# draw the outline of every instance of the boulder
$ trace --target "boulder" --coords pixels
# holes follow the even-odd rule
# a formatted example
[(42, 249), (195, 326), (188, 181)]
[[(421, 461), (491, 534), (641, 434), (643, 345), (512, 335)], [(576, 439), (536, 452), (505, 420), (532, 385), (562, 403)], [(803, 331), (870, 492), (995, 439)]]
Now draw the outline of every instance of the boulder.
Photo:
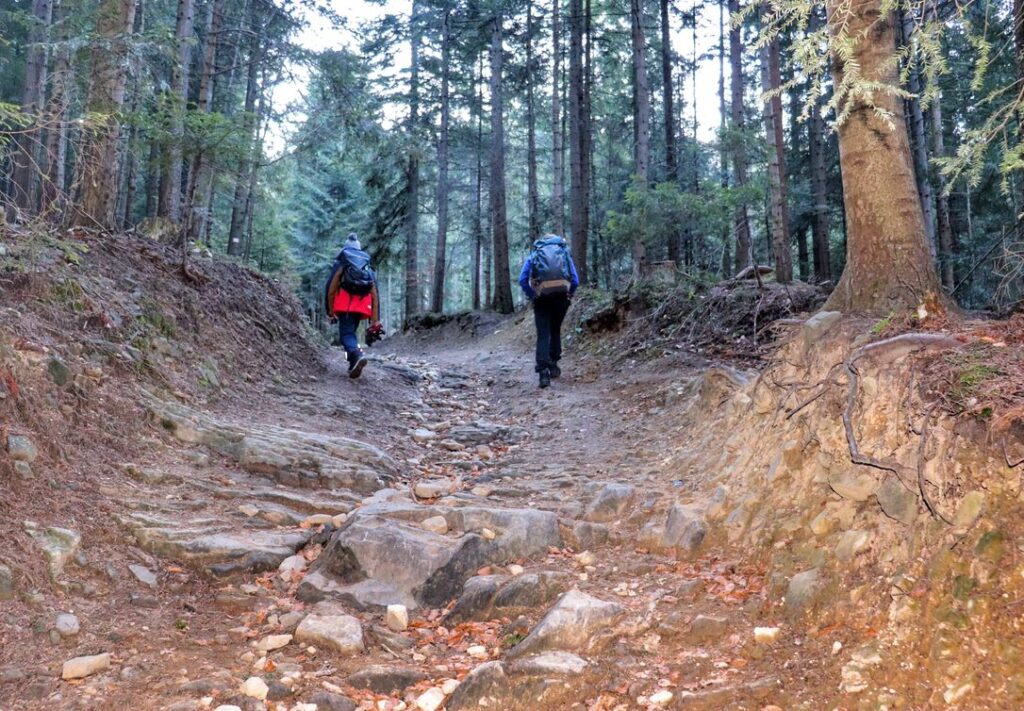
[(870, 473), (848, 469), (842, 469), (837, 471), (830, 471), (827, 476), (827, 482), (834, 492), (844, 498), (859, 502), (866, 501), (877, 491), (879, 484), (878, 478)]
[(561, 535), (567, 545), (577, 550), (583, 550), (597, 547), (606, 543), (609, 539), (609, 530), (604, 524), (568, 519), (562, 519), (560, 523)]
[(330, 692), (323, 691), (312, 694), (309, 698), (309, 703), (316, 705), (316, 711), (356, 711), (358, 705), (352, 700), (345, 696)]
[(678, 558), (684, 558), (695, 552), (702, 543), (707, 532), (707, 524), (702, 514), (694, 508), (675, 503), (669, 508), (664, 525), (648, 524), (641, 533), (640, 542), (656, 551), (672, 555)]
[(730, 628), (728, 620), (724, 617), (698, 614), (692, 621), (687, 635), (687, 639), (697, 644), (716, 641), (728, 633)]
[(802, 337), (805, 355), (810, 352), (818, 341), (841, 319), (842, 315), (840, 312), (832, 311), (820, 311), (805, 321), (802, 331)]
[(558, 650), (582, 653), (594, 653), (608, 646), (616, 637), (616, 627), (625, 615), (625, 609), (617, 603), (597, 599), (574, 588), (562, 596), (523, 640), (509, 651), (508, 658), (521, 657), (529, 654), (552, 650)]
[[(344, 528), (334, 533), (298, 589), (300, 600), (315, 601), (330, 598), (344, 601), (361, 609), (374, 609), (400, 603), (412, 611), (422, 606), (441, 607), (461, 592), (466, 579), (483, 566), (536, 555), (560, 543), (557, 517), (551, 512), (520, 509), (489, 509), (470, 507), (446, 510), (439, 506), (451, 529), (466, 532), (459, 536), (442, 536), (397, 519), (421, 511), (423, 507), (411, 507), (411, 511), (400, 507), (369, 505), (352, 515)], [(475, 532), (486, 528), (496, 532), (492, 541)]]
[(466, 581), (462, 594), (447, 618), (454, 621), (481, 620), (497, 617), (509, 617), (548, 604), (564, 592), (571, 584), (571, 577), (565, 572), (542, 571), (535, 573), (526, 573), (511, 577), (500, 575), (475, 576)]
[(319, 647), (329, 648), (344, 655), (354, 655), (365, 651), (361, 621), (347, 613), (343, 607), (332, 602), (321, 602), (316, 605), (297, 627), (294, 636), (297, 641)]
[(877, 499), (882, 510), (889, 517), (908, 525), (916, 519), (918, 512), (918, 495), (901, 484), (895, 475), (885, 477), (878, 487), (876, 494)]
[(606, 483), (587, 507), (583, 516), (584, 521), (606, 523), (618, 520), (626, 514), (635, 497), (635, 489), (632, 485), (613, 483)]
[(144, 585), (152, 589), (156, 588), (158, 583), (156, 575), (150, 570), (142, 565), (134, 564), (130, 564), (128, 567), (133, 576), (137, 580)]
[(539, 709), (568, 708), (587, 695), (586, 690), (594, 683), (596, 676), (591, 665), (577, 655), (562, 651), (551, 651), (506, 662), (492, 661), (476, 667), (457, 687), (446, 705), (447, 711), (475, 711), (482, 708), (510, 711), (535, 711)]
[(481, 420), (471, 424), (458, 425), (449, 429), (448, 438), (453, 441), (467, 446), (472, 445), (480, 445), (496, 443), (516, 443), (525, 440), (529, 434), (522, 428), (498, 424), (487, 421)]

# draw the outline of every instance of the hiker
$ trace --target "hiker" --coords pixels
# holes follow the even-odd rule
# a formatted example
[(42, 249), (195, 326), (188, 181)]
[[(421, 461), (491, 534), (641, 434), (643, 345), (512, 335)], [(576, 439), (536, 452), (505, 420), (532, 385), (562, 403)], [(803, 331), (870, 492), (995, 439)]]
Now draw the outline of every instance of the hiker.
[(572, 297), (579, 285), (579, 278), (564, 238), (556, 235), (548, 235), (534, 242), (532, 250), (522, 267), (519, 283), (525, 294), (532, 301), (537, 337), (535, 369), (539, 376), (539, 388), (547, 388), (552, 378), (558, 378), (561, 374), (558, 362), (561, 357), (561, 327)]
[(359, 346), (357, 330), (363, 318), (371, 321), (368, 337), (380, 338), (383, 330), (379, 321), (379, 298), (374, 270), (370, 267), (370, 257), (362, 248), (357, 235), (351, 233), (335, 259), (327, 285), (325, 299), (325, 307), (332, 323), (337, 320), (339, 327), (340, 341), (347, 354), (349, 377), (354, 379), (360, 376), (368, 361)]

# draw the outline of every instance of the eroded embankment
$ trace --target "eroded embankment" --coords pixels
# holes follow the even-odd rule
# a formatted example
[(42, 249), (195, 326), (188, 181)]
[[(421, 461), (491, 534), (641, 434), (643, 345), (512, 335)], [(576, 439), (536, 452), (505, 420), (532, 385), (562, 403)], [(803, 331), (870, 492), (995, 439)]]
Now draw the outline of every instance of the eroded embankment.
[[(839, 319), (839, 314), (820, 313), (803, 325), (757, 376), (716, 368), (694, 380), (686, 416), (689, 445), (674, 466), (710, 482), (647, 527), (649, 545), (700, 555), (715, 549), (738, 551), (765, 564), (768, 577), (768, 606), (811, 635), (860, 640), (859, 644), (833, 647), (843, 665), (835, 696), (856, 707), (1013, 708), (1024, 699), (1020, 661), (1024, 646), (1019, 633), (1024, 572), (1020, 559), (1021, 522), (1020, 441), (1009, 396), (993, 411), (968, 391), (1011, 369), (986, 362), (983, 348), (1006, 349), (1006, 343), (968, 327), (957, 334), (917, 333), (879, 339), (869, 323)], [(971, 407), (949, 407), (952, 400)]]

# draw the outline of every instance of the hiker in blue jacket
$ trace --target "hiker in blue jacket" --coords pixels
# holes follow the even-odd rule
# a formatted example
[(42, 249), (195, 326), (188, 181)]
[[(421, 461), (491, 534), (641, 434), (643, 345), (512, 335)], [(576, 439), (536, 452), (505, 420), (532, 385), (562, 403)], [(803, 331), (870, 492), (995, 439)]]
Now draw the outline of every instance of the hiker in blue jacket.
[(558, 362), (561, 357), (561, 327), (572, 297), (579, 286), (579, 277), (564, 238), (554, 235), (548, 235), (534, 242), (532, 250), (522, 267), (519, 283), (525, 294), (532, 301), (537, 334), (536, 357), (536, 371), (539, 375), (539, 388), (547, 388), (552, 378), (558, 378), (561, 374)]

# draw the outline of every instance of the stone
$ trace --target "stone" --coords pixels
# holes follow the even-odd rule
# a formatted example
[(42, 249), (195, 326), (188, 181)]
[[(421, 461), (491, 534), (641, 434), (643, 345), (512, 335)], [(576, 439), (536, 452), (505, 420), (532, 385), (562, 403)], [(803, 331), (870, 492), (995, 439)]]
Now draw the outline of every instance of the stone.
[(386, 612), (386, 624), (389, 629), (395, 632), (400, 632), (408, 629), (409, 620), (408, 609), (403, 605), (399, 604), (387, 605)]
[(957, 527), (966, 527), (972, 525), (982, 513), (985, 502), (985, 496), (983, 492), (975, 490), (967, 493), (964, 497), (954, 517), (953, 524)]
[(835, 493), (844, 498), (860, 502), (866, 501), (878, 490), (879, 482), (876, 476), (866, 472), (858, 472), (852, 469), (843, 469), (828, 474), (827, 481), (829, 485)]
[(781, 630), (777, 627), (754, 627), (754, 637), (755, 643), (769, 646), (775, 643), (780, 635)]
[(495, 443), (518, 443), (528, 438), (528, 432), (522, 428), (504, 425), (483, 420), (479, 420), (473, 423), (456, 425), (448, 431), (448, 439), (468, 446), (475, 445), (487, 445)]
[(570, 519), (563, 519), (560, 523), (562, 535), (567, 545), (577, 550), (584, 550), (597, 547), (607, 543), (609, 536), (608, 528), (602, 524), (585, 521), (578, 521)]
[(314, 527), (324, 525), (333, 525), (333, 516), (327, 514), (320, 513), (307, 516), (302, 522), (303, 526)]
[(423, 428), (418, 428), (410, 431), (410, 436), (416, 443), (427, 443), (437, 438), (437, 433), (429, 429)]
[(80, 631), (80, 623), (78, 619), (74, 614), (66, 613), (62, 613), (57, 616), (55, 623), (55, 628), (62, 638), (67, 638), (77, 635)]
[(697, 643), (703, 643), (716, 640), (726, 635), (729, 630), (729, 624), (727, 619), (723, 617), (717, 616), (698, 614), (691, 623), (688, 635), (688, 639)]
[(797, 616), (813, 605), (825, 585), (818, 568), (813, 568), (793, 576), (788, 585), (785, 597), (785, 611), (788, 616), (793, 617)]
[(481, 660), (485, 660), (489, 658), (489, 654), (486, 647), (482, 645), (473, 645), (467, 648), (466, 653), (471, 657)]
[(280, 578), (286, 582), (290, 582), (298, 578), (305, 571), (308, 564), (306, 560), (302, 555), (297, 554), (288, 557), (282, 561), (278, 567), (278, 574)]
[(575, 559), (578, 565), (584, 567), (593, 566), (597, 560), (594, 554), (589, 551), (583, 551), (575, 555)]
[(616, 635), (615, 627), (625, 617), (625, 609), (617, 603), (597, 599), (574, 588), (562, 596), (523, 640), (509, 651), (509, 657), (519, 657), (532, 653), (553, 650), (587, 653), (597, 652), (608, 646)]
[(240, 692), (248, 697), (263, 701), (267, 698), (269, 692), (269, 688), (265, 681), (260, 677), (252, 676), (247, 679), (240, 687)]
[(152, 589), (156, 589), (158, 583), (156, 575), (152, 571), (145, 567), (137, 564), (132, 564), (128, 566), (129, 570), (136, 579), (144, 585)]
[[(365, 505), (352, 514), (344, 528), (334, 533), (298, 588), (298, 598), (308, 602), (334, 598), (360, 609), (379, 609), (391, 604), (402, 604), (412, 611), (422, 606), (443, 607), (460, 593), (466, 579), (485, 566), (537, 555), (561, 543), (557, 516), (550, 512), (531, 509), (493, 509), (466, 507), (447, 509), (444, 515), (453, 530), (468, 532), (460, 536), (441, 536), (394, 517), (422, 515), (422, 507), (412, 504), (387, 503)], [(500, 535), (490, 542), (474, 532), (485, 528), (499, 531)]]
[(449, 481), (445, 480), (423, 480), (416, 483), (414, 487), (415, 496), (421, 499), (436, 499), (450, 493), (451, 485)]
[(388, 695), (401, 694), (405, 689), (429, 678), (427, 674), (418, 668), (410, 666), (370, 665), (362, 668), (357, 672), (347, 677), (345, 681), (348, 685), (356, 689), (367, 689), (375, 693)]
[(259, 508), (252, 504), (243, 504), (238, 507), (239, 512), (250, 518), (256, 516), (259, 512)]
[(75, 531), (68, 529), (56, 527), (50, 527), (44, 530), (29, 528), (27, 532), (41, 548), (47, 560), (49, 573), (53, 580), (57, 580), (62, 574), (65, 566), (76, 554), (81, 543), (81, 535)]
[(675, 504), (670, 507), (663, 526), (649, 524), (641, 533), (640, 542), (658, 551), (673, 555), (678, 558), (684, 558), (697, 550), (703, 541), (707, 531), (707, 525), (702, 514), (697, 509), (679, 504)]
[(506, 662), (492, 661), (483, 663), (474, 669), (455, 689), (445, 708), (449, 711), (467, 711), (481, 709), (499, 709), (503, 711), (536, 711), (540, 709), (567, 709), (588, 695), (589, 684), (593, 679), (591, 665), (577, 655), (562, 651), (551, 651)]
[(35, 475), (31, 466), (27, 461), (14, 461), (14, 471), (21, 477), (27, 479), (32, 479)]
[(674, 696), (672, 692), (663, 689), (652, 694), (648, 699), (649, 704), (656, 707), (665, 707), (671, 702)]
[(599, 491), (594, 499), (587, 507), (582, 518), (588, 522), (607, 523), (620, 519), (628, 510), (635, 497), (635, 487), (625, 484), (607, 483)]
[(424, 530), (441, 535), (445, 535), (448, 531), (448, 525), (446, 519), (442, 516), (433, 516), (422, 521), (420, 525)]
[(469, 578), (465, 583), (461, 594), (446, 619), (453, 622), (485, 619), (490, 610), (491, 603), (501, 586), (510, 577), (503, 575), (478, 575)]
[(445, 695), (442, 689), (436, 687), (432, 687), (419, 695), (415, 701), (415, 708), (421, 711), (437, 711), (443, 706), (445, 699)]
[(109, 653), (103, 653), (97, 655), (76, 657), (64, 662), (62, 668), (62, 679), (67, 680), (84, 678), (106, 670), (110, 668), (111, 659)]
[(309, 698), (309, 702), (316, 706), (316, 711), (356, 711), (358, 705), (352, 700), (340, 694), (324, 691), (312, 694)]
[(358, 619), (348, 614), (342, 606), (332, 602), (322, 602), (317, 604), (296, 628), (295, 639), (300, 642), (317, 646), (330, 648), (344, 655), (353, 655), (365, 651), (362, 628)]
[(513, 576), (518, 576), (523, 574), (524, 570), (523, 566), (516, 564), (510, 564), (507, 568), (509, 574)]
[(859, 554), (867, 550), (871, 540), (870, 534), (866, 531), (852, 530), (843, 533), (836, 547), (836, 556), (841, 561), (849, 561)]
[(498, 617), (511, 617), (518, 613), (528, 611), (550, 603), (566, 591), (572, 579), (566, 572), (542, 571), (535, 573), (521, 573), (512, 577), (500, 575), (476, 576), (467, 580), (462, 593), (448, 617), (452, 621), (483, 620)]
[(15, 595), (14, 586), (13, 575), (11, 570), (8, 566), (0, 564), (0, 601), (5, 601), (14, 599)]
[(268, 635), (255, 643), (254, 648), (260, 652), (267, 652), (282, 648), (289, 644), (292, 640), (293, 636), (291, 634)]
[(886, 476), (880, 484), (876, 492), (876, 497), (883, 512), (888, 516), (893, 519), (909, 525), (916, 519), (918, 512), (918, 495), (904, 487), (895, 476)]
[(29, 463), (34, 462), (38, 456), (38, 449), (31, 439), (25, 436), (19, 435), (9, 434), (7, 438), (7, 450), (11, 459), (15, 461), (23, 461)]
[(809, 353), (816, 343), (841, 319), (842, 315), (840, 312), (832, 311), (820, 311), (805, 321), (802, 331), (802, 336), (805, 354)]

